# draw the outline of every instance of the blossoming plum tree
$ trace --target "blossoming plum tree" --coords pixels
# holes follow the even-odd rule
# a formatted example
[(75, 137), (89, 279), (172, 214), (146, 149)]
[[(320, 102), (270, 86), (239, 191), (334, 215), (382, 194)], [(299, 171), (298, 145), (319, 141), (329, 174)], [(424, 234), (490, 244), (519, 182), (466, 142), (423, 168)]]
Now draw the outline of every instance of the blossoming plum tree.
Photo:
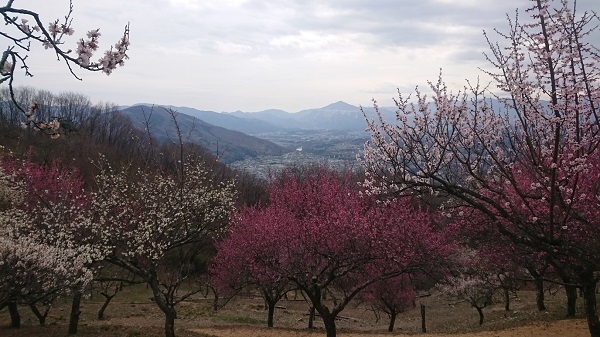
[(176, 304), (201, 290), (200, 286), (182, 289), (182, 285), (189, 283), (202, 271), (197, 259), (221, 232), (233, 208), (235, 199), (233, 183), (211, 181), (209, 171), (200, 163), (186, 157), (177, 172), (156, 172), (140, 168), (128, 172), (126, 168), (115, 170), (106, 163), (100, 163), (101, 172), (96, 176), (96, 191), (92, 196), (92, 220), (103, 245), (109, 248), (105, 261), (122, 268), (146, 282), (152, 290), (155, 302), (165, 315), (165, 333), (167, 337), (174, 336), (174, 322), (176, 318)]
[(398, 314), (416, 306), (416, 294), (411, 284), (409, 275), (403, 275), (401, 276), (387, 279), (374, 283), (365, 289), (359, 296), (364, 301), (372, 306), (374, 310), (382, 311), (387, 314), (390, 319), (388, 331), (393, 332), (396, 319)]
[[(378, 281), (413, 271), (431, 268), (439, 268), (447, 249), (440, 235), (432, 230), (426, 213), (412, 206), (406, 199), (381, 202), (360, 193), (347, 176), (320, 168), (300, 177), (287, 172), (283, 177), (272, 182), (269, 188), (269, 203), (265, 208), (248, 210), (243, 216), (237, 218), (219, 247), (231, 247), (237, 231), (243, 231), (249, 235), (237, 249), (243, 249), (243, 254), (248, 254), (247, 263), (255, 278), (286, 279), (306, 295), (323, 320), (328, 337), (334, 337), (336, 333), (335, 318), (365, 288)], [(257, 229), (246, 230), (249, 226)], [(324, 299), (325, 293), (329, 299)]]
[(278, 272), (281, 268), (272, 268), (273, 265), (279, 265), (284, 262), (280, 260), (280, 253), (279, 240), (282, 233), (278, 233), (292, 217), (289, 213), (273, 208), (260, 209), (255, 207), (247, 207), (234, 214), (232, 218), (232, 222), (228, 227), (225, 237), (216, 244), (217, 253), (211, 261), (210, 272), (213, 284), (220, 293), (234, 294), (243, 288), (249, 286), (254, 286), (258, 288), (268, 307), (268, 316), (267, 323), (268, 327), (273, 327), (275, 307), (277, 303), (291, 287), (289, 279)]
[(34, 113), (38, 106), (36, 102), (30, 102), (27, 109), (22, 108), (15, 98), (13, 90), (14, 74), (17, 69), (23, 69), (26, 76), (33, 76), (27, 63), (27, 54), (31, 49), (32, 43), (39, 43), (46, 49), (50, 49), (55, 53), (58, 60), (64, 61), (72, 75), (77, 79), (81, 79), (72, 68), (76, 66), (89, 71), (100, 71), (109, 75), (128, 58), (127, 53), (129, 46), (129, 25), (126, 26), (122, 37), (96, 61), (92, 60), (93, 54), (99, 49), (99, 39), (101, 35), (99, 29), (90, 30), (85, 37), (80, 39), (74, 48), (65, 47), (66, 39), (75, 33), (72, 27), (73, 4), (70, 0), (69, 10), (62, 21), (57, 19), (46, 25), (42, 21), (39, 14), (29, 9), (14, 7), (14, 0), (8, 0), (6, 4), (0, 8), (0, 13), (4, 19), (5, 27), (0, 31), (0, 35), (9, 44), (0, 57), (0, 83), (7, 83), (10, 91), (12, 100), (26, 118), (23, 127), (30, 126), (38, 130), (42, 130), (53, 137), (58, 137), (60, 124), (57, 120), (49, 121), (40, 121), (35, 119)]
[[(509, 18), (509, 31), (497, 33), (507, 44), (493, 43), (486, 33), (491, 53), (486, 57), (497, 70), (488, 72), (504, 95), (496, 95), (485, 87), (469, 84), (462, 93), (451, 93), (441, 78), (429, 86), (433, 94), (432, 102), (417, 88), (416, 103), (401, 95), (397, 101), (397, 123), (391, 124), (380, 118), (378, 123), (370, 119), (371, 139), (366, 145), (363, 163), (368, 173), (366, 183), (372, 192), (417, 193), (434, 193), (450, 197), (443, 211), (449, 217), (460, 217), (449, 206), (464, 205), (475, 209), (485, 215), (498, 231), (516, 244), (547, 255), (552, 261), (571, 261), (573, 268), (560, 264), (572, 272), (575, 282), (584, 289), (589, 329), (592, 336), (600, 337), (600, 328), (593, 291), (597, 281), (593, 272), (600, 269), (598, 222), (579, 208), (588, 203), (585, 184), (589, 172), (595, 172), (597, 163), (592, 159), (598, 156), (600, 123), (598, 116), (600, 92), (597, 48), (589, 41), (598, 17), (593, 13), (576, 14), (574, 2), (564, 1), (554, 6), (551, 0), (533, 0), (528, 12), (532, 20), (526, 23)], [(518, 183), (524, 171), (527, 176), (527, 184)], [(536, 208), (536, 215), (521, 209)], [(581, 239), (584, 244), (575, 244)]]
[(465, 247), (456, 250), (453, 255), (455, 270), (438, 286), (445, 296), (453, 300), (466, 301), (472, 307), (476, 309), (479, 315), (479, 325), (482, 325), (484, 321), (484, 314), (483, 309), (492, 303), (494, 294), (505, 288), (510, 279), (510, 274), (505, 271), (506, 266), (501, 266), (502, 260), (507, 261), (503, 256), (499, 262), (492, 258), (503, 254), (494, 254), (488, 255), (486, 251), (479, 250), (475, 250)]
[(8, 306), (11, 319), (11, 327), (20, 327), (20, 316), (17, 310), (17, 304), (29, 304), (40, 321), (43, 325), (48, 311), (42, 314), (36, 309), (35, 304), (40, 302), (51, 303), (59, 296), (68, 294), (75, 289), (83, 289), (92, 279), (91, 271), (87, 270), (85, 257), (78, 254), (77, 250), (59, 248), (37, 242), (31, 239), (23, 237), (19, 238), (13, 238), (7, 235), (0, 238), (0, 309)]
[(74, 173), (67, 170), (61, 170), (56, 166), (45, 168), (27, 161), (19, 161), (7, 157), (0, 160), (0, 172), (7, 172), (0, 175), (1, 194), (0, 221), (0, 229), (3, 238), (0, 249), (2, 256), (2, 298), (0, 307), (8, 304), (13, 326), (18, 326), (20, 319), (16, 306), (17, 303), (28, 304), (43, 325), (48, 311), (42, 314), (37, 308), (36, 303), (40, 302), (49, 304), (60, 295), (78, 293), (92, 278), (92, 271), (89, 267), (91, 257), (89, 247), (83, 242), (77, 242), (75, 233), (64, 230), (80, 220), (81, 209), (76, 206), (77, 200), (81, 193), (81, 179)]

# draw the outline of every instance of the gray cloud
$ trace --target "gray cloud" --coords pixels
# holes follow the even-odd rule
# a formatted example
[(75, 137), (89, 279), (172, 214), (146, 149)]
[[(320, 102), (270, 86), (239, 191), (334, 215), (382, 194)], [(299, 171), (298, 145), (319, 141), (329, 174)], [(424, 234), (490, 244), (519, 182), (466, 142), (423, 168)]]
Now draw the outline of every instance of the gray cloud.
[[(223, 110), (281, 108), (294, 111), (344, 100), (357, 104), (369, 104), (371, 97), (382, 94), (386, 99), (395, 95), (395, 89), (386, 94), (390, 88), (412, 88), (436, 77), (441, 66), (454, 84), (479, 75), (477, 67), (487, 65), (481, 54), (487, 47), (482, 30), (490, 31), (495, 27), (505, 31), (507, 13), (513, 16), (515, 8), (529, 6), (530, 2), (522, 0), (343, 0), (126, 0), (110, 0), (96, 1), (74, 0), (76, 33), (72, 44), (89, 29), (101, 27), (103, 48), (117, 41), (126, 22), (131, 22), (131, 51), (126, 66), (107, 78), (94, 74), (85, 74), (83, 82), (73, 80), (49, 53), (39, 49), (32, 52), (32, 69), (37, 74), (25, 83), (54, 90), (60, 82), (59, 90), (82, 91), (97, 100), (108, 100), (126, 104), (142, 101), (162, 104), (187, 105), (206, 109)], [(16, 4), (38, 10), (46, 22), (60, 18), (68, 7), (68, 1), (20, 0)], [(578, 7), (583, 10), (598, 7), (595, 0), (578, 0)]]

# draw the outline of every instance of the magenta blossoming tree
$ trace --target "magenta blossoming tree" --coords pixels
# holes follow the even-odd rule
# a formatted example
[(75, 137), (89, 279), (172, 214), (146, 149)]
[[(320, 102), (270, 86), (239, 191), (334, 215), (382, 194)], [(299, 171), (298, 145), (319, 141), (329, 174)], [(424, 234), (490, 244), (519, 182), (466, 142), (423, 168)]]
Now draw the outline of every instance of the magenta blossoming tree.
[(74, 66), (90, 71), (100, 71), (109, 75), (128, 58), (127, 53), (129, 46), (129, 25), (125, 26), (123, 36), (95, 62), (92, 58), (94, 54), (99, 48), (99, 39), (101, 35), (99, 29), (90, 30), (86, 35), (70, 47), (66, 45), (68, 38), (74, 34), (72, 26), (73, 5), (71, 0), (69, 10), (62, 21), (57, 19), (48, 23), (43, 22), (39, 14), (29, 9), (14, 7), (14, 0), (8, 0), (6, 4), (0, 8), (0, 13), (5, 24), (0, 32), (0, 36), (8, 45), (0, 57), (0, 83), (7, 83), (9, 88), (12, 100), (25, 116), (27, 121), (23, 122), (23, 127), (31, 127), (44, 132), (55, 138), (59, 136), (60, 123), (56, 120), (50, 121), (42, 121), (36, 120), (34, 113), (38, 106), (36, 102), (30, 102), (27, 109), (21, 107), (15, 98), (13, 90), (14, 75), (17, 70), (22, 69), (26, 76), (34, 76), (27, 63), (27, 54), (33, 44), (40, 44), (46, 49), (52, 50), (59, 61), (64, 61), (72, 75), (78, 79), (82, 79), (74, 72)]
[(374, 310), (381, 311), (388, 315), (390, 322), (388, 328), (388, 332), (393, 332), (397, 315), (407, 310), (416, 306), (416, 294), (411, 284), (409, 275), (402, 275), (402, 276), (386, 279), (372, 284), (360, 293), (359, 298), (372, 306)]
[(277, 303), (291, 287), (291, 283), (289, 279), (280, 273), (282, 263), (279, 244), (281, 236), (286, 234), (280, 232), (292, 218), (291, 214), (272, 208), (261, 209), (253, 207), (249, 207), (239, 211), (232, 216), (232, 221), (227, 230), (225, 237), (216, 244), (217, 254), (213, 257), (210, 268), (211, 280), (219, 293), (233, 295), (248, 285), (257, 287), (263, 297), (268, 308), (267, 326), (273, 328), (275, 307)]
[[(417, 89), (415, 103), (401, 95), (397, 101), (397, 123), (369, 121), (371, 140), (365, 146), (363, 163), (368, 173), (366, 184), (371, 192), (417, 193), (440, 194), (450, 198), (443, 211), (447, 217), (461, 217), (450, 206), (460, 205), (478, 210), (502, 234), (518, 245), (546, 255), (558, 267), (573, 275), (572, 282), (583, 288), (590, 332), (593, 337), (600, 337), (600, 328), (593, 291), (596, 285), (595, 271), (600, 269), (599, 240), (597, 218), (582, 210), (589, 202), (586, 184), (588, 173), (597, 171), (600, 123), (598, 116), (600, 92), (597, 48), (589, 40), (598, 19), (593, 13), (576, 13), (573, 2), (563, 1), (554, 5), (550, 0), (533, 0), (528, 11), (532, 19), (525, 23), (509, 18), (509, 30), (505, 33), (498, 31), (499, 37), (507, 43), (496, 43), (486, 34), (491, 51), (487, 58), (496, 70), (489, 72), (502, 94), (497, 95), (478, 85), (466, 87), (463, 93), (451, 93), (441, 79), (429, 85), (433, 93), (431, 101)], [(528, 183), (520, 183), (524, 173)], [(526, 213), (522, 209), (536, 209)]]
[(347, 176), (321, 169), (299, 177), (289, 173), (271, 183), (269, 190), (270, 203), (264, 209), (248, 209), (236, 218), (219, 247), (234, 248), (227, 241), (242, 235), (236, 232), (241, 231), (246, 234), (245, 243), (236, 248), (241, 250), (240, 254), (247, 254), (245, 262), (255, 276), (274, 280), (285, 279), (305, 293), (312, 305), (322, 318), (328, 337), (334, 337), (336, 333), (335, 319), (351, 300), (372, 283), (413, 271), (436, 267), (438, 269), (447, 249), (441, 237), (430, 228), (430, 222), (426, 213), (410, 205), (406, 199), (387, 202), (378, 202), (373, 198), (360, 193)]

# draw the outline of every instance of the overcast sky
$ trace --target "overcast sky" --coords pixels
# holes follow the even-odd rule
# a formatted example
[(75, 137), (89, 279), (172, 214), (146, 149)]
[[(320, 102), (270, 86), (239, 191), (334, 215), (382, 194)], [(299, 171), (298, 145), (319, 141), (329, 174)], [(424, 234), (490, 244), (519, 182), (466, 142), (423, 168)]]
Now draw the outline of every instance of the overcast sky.
[[(214, 111), (256, 111), (273, 108), (294, 112), (304, 109), (320, 107), (341, 100), (354, 105), (370, 105), (373, 97), (383, 105), (391, 105), (398, 88), (403, 92), (412, 92), (417, 84), (424, 88), (429, 80), (435, 81), (441, 67), (447, 84), (452, 88), (461, 89), (467, 79), (474, 81), (483, 75), (477, 67), (489, 67), (482, 54), (487, 45), (481, 31), (491, 32), (493, 27), (506, 30), (506, 14), (513, 16), (516, 8), (525, 9), (532, 2), (525, 0), (104, 0), (100, 1), (74, 0), (73, 26), (75, 33), (68, 42), (69, 47), (75, 49), (77, 39), (93, 28), (101, 28), (100, 49), (106, 50), (119, 39), (125, 24), (130, 23), (130, 59), (110, 76), (76, 70), (83, 82), (71, 77), (64, 63), (57, 62), (53, 54), (36, 45), (27, 60), (34, 78), (19, 78), (19, 83), (57, 92), (72, 91), (86, 94), (95, 102), (106, 101), (124, 105), (142, 102), (166, 105), (185, 106)], [(63, 17), (68, 12), (69, 0), (16, 0), (13, 6), (38, 11), (44, 23)], [(579, 9), (599, 7), (597, 0), (578, 0)], [(93, 59), (101, 57), (99, 50)]]

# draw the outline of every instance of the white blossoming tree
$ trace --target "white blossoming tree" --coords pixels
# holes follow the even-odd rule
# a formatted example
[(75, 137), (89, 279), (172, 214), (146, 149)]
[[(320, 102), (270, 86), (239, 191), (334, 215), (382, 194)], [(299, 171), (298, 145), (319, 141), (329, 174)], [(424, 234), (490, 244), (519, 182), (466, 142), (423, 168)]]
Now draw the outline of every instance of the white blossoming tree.
[(484, 314), (483, 309), (487, 306), (492, 304), (493, 296), (497, 289), (492, 285), (489, 284), (486, 279), (477, 275), (459, 274), (461, 275), (448, 277), (447, 283), (439, 286), (440, 291), (447, 297), (450, 299), (461, 301), (465, 301), (472, 307), (476, 309), (479, 315), (479, 325), (482, 325), (484, 321)]
[(0, 13), (4, 20), (5, 25), (0, 30), (0, 36), (8, 45), (1, 55), (0, 60), (0, 83), (7, 83), (10, 90), (12, 100), (26, 117), (26, 121), (22, 126), (35, 128), (55, 137), (59, 136), (60, 123), (56, 120), (50, 121), (44, 121), (36, 120), (34, 113), (38, 106), (36, 102), (30, 102), (27, 109), (21, 107), (15, 98), (13, 90), (14, 74), (18, 69), (22, 69), (26, 76), (34, 76), (27, 63), (27, 55), (33, 44), (39, 43), (46, 49), (52, 50), (59, 61), (64, 61), (68, 69), (75, 78), (82, 80), (75, 72), (74, 67), (78, 67), (89, 71), (100, 71), (109, 75), (128, 58), (127, 53), (129, 46), (129, 25), (125, 26), (123, 36), (95, 62), (92, 55), (99, 49), (99, 39), (101, 35), (99, 29), (90, 30), (84, 38), (80, 38), (72, 48), (66, 46), (68, 37), (73, 35), (72, 21), (73, 5), (71, 0), (69, 10), (63, 20), (56, 19), (46, 24), (42, 20), (37, 12), (27, 9), (15, 7), (14, 0), (8, 0), (6, 4), (0, 8)]
[(495, 42), (486, 34), (490, 49), (487, 58), (496, 70), (488, 72), (494, 80), (498, 91), (477, 85), (468, 85), (463, 92), (451, 93), (441, 78), (437, 83), (430, 83), (431, 100), (417, 88), (415, 101), (399, 94), (396, 123), (387, 123), (382, 119), (368, 121), (371, 134), (362, 161), (367, 172), (366, 183), (373, 193), (388, 192), (403, 194), (433, 194), (448, 197), (450, 202), (443, 205), (446, 217), (461, 218), (461, 213), (452, 211), (454, 206), (469, 207), (489, 220), (479, 225), (491, 225), (517, 245), (547, 255), (554, 267), (563, 270), (584, 292), (589, 329), (593, 337), (600, 337), (600, 322), (597, 314), (594, 290), (597, 282), (593, 272), (600, 269), (600, 224), (598, 215), (600, 147), (600, 66), (600, 56), (593, 39), (599, 18), (595, 12), (576, 13), (575, 1), (532, 0), (527, 12), (532, 17), (525, 23), (508, 16), (509, 28), (507, 32), (496, 31), (503, 42)]
[(484, 314), (483, 309), (489, 305), (493, 304), (493, 298), (496, 293), (499, 293), (503, 286), (502, 279), (499, 275), (506, 275), (500, 274), (500, 268), (496, 267), (492, 256), (489, 256), (484, 252), (467, 248), (458, 248), (453, 254), (452, 258), (454, 263), (455, 268), (452, 275), (447, 276), (443, 283), (439, 284), (438, 287), (444, 296), (453, 301), (465, 301), (472, 307), (476, 309), (479, 315), (479, 325), (482, 325), (484, 321)]
[(177, 316), (175, 307), (179, 302), (200, 291), (202, 287), (180, 287), (186, 284), (190, 285), (202, 271), (202, 261), (198, 260), (215, 238), (222, 231), (234, 206), (234, 192), (232, 183), (211, 181), (208, 170), (201, 164), (186, 159), (177, 172), (155, 172), (139, 169), (128, 173), (126, 169), (114, 170), (106, 163), (101, 164), (101, 172), (96, 178), (97, 190), (92, 197), (93, 221), (100, 230), (103, 244), (111, 248), (111, 252), (106, 256), (106, 261), (123, 268), (145, 281), (153, 291), (154, 300), (165, 316), (165, 333), (167, 337), (174, 337), (174, 322)]
[(0, 309), (8, 306), (11, 319), (11, 327), (20, 327), (20, 316), (17, 310), (17, 304), (26, 304), (30, 306), (43, 325), (48, 311), (42, 313), (37, 310), (36, 303), (52, 303), (59, 295), (67, 295), (76, 289), (83, 289), (92, 279), (92, 273), (86, 266), (87, 260), (74, 249), (65, 249), (40, 243), (28, 238), (22, 238), (0, 237)]
[[(60, 212), (56, 208), (52, 209), (48, 207), (36, 208), (36, 212), (30, 213), (21, 206), (28, 201), (28, 194), (24, 184), (15, 177), (7, 174), (0, 166), (0, 310), (8, 305), (12, 327), (20, 327), (20, 316), (17, 309), (17, 304), (28, 304), (43, 325), (48, 311), (41, 313), (37, 308), (36, 303), (50, 303), (59, 296), (81, 291), (92, 279), (92, 271), (88, 268), (90, 255), (63, 239), (72, 235), (61, 231), (57, 233), (52, 230), (45, 230), (45, 235), (40, 232), (40, 223), (34, 219), (38, 216), (44, 218), (52, 218), (51, 214)], [(46, 229), (58, 227), (51, 219), (45, 223), (50, 225)], [(57, 236), (64, 238), (57, 240)]]

